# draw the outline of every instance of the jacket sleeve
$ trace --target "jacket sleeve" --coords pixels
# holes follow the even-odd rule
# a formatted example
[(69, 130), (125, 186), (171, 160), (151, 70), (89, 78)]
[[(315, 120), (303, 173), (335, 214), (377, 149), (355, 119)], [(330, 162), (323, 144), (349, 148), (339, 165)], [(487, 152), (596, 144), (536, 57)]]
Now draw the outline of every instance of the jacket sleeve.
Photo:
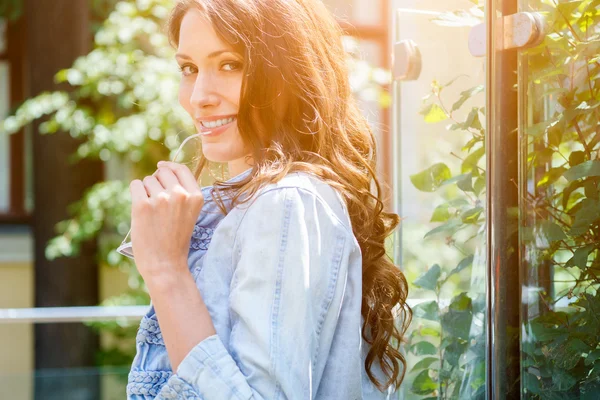
[(303, 189), (293, 187), (272, 189), (259, 195), (247, 209), (240, 223), (232, 248), (234, 269), (231, 284), (229, 302), (231, 325), (230, 341), (226, 346), (217, 335), (208, 337), (193, 348), (161, 392), (164, 398), (237, 399), (313, 399), (319, 385), (341, 307), (347, 275), (349, 231), (319, 196)]

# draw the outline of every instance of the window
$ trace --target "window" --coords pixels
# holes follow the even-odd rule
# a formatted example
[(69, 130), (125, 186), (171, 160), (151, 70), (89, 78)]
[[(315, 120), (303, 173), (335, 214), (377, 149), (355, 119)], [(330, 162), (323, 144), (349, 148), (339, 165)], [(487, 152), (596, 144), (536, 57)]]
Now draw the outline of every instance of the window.
[[(26, 189), (29, 185), (31, 174), (30, 162), (26, 163), (26, 154), (31, 154), (26, 148), (30, 143), (25, 129), (15, 134), (11, 135), (0, 134), (0, 223), (19, 224), (25, 224), (29, 223), (32, 199), (31, 191)], [(24, 43), (23, 20), (9, 21), (0, 19), (0, 119), (4, 119), (23, 99), (23, 81), (22, 64)]]
[[(391, 22), (389, 18), (389, 0), (324, 0), (324, 2), (334, 14), (347, 34), (357, 38), (362, 58), (374, 67), (389, 69), (391, 62), (388, 49), (390, 33), (389, 29)], [(391, 186), (391, 142), (389, 133), (390, 129), (390, 118), (389, 109), (381, 107), (377, 99), (364, 99), (359, 101), (359, 106), (368, 120), (377, 138), (379, 157), (377, 176)], [(391, 198), (384, 188), (384, 198)]]

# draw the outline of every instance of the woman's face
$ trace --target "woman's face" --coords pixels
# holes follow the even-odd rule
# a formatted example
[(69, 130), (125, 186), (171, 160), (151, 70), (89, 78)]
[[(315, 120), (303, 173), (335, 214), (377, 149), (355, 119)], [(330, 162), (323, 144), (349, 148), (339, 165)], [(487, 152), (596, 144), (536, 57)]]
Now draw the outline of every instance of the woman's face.
[(233, 48), (218, 37), (210, 22), (197, 9), (190, 9), (185, 15), (181, 24), (179, 42), (176, 58), (181, 70), (179, 101), (192, 118), (198, 132), (202, 133), (202, 151), (207, 159), (214, 162), (228, 162), (230, 175), (235, 176), (250, 167), (245, 157), (251, 152), (244, 143), (238, 130), (237, 123), (243, 72), (243, 56), (235, 52)]

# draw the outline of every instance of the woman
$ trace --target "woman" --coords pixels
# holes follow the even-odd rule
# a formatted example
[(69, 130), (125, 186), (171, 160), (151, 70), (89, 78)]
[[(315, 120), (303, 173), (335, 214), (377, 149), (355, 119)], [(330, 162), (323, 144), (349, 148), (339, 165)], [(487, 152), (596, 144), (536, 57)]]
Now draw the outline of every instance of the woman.
[[(408, 291), (404, 276), (385, 254), (384, 241), (400, 222), (397, 215), (384, 212), (376, 173), (375, 139), (352, 98), (348, 82), (340, 28), (319, 0), (187, 0), (177, 2), (167, 26), (182, 73), (179, 100), (201, 133), (202, 157), (194, 173), (183, 165), (163, 162), (153, 176), (131, 182), (132, 208), (132, 240), (137, 268), (146, 282), (153, 307), (143, 319), (137, 337), (137, 353), (132, 366), (127, 389), (129, 398), (244, 399), (387, 399), (404, 378), (406, 363), (398, 348), (412, 315), (405, 302)], [(227, 163), (231, 179), (199, 190), (197, 180), (208, 162)]]

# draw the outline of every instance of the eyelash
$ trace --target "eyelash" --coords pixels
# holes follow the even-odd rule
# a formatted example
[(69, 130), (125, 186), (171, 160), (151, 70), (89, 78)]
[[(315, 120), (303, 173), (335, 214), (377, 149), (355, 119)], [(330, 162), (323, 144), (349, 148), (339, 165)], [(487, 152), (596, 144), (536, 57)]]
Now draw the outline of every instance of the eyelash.
[[(225, 71), (228, 72), (233, 72), (239, 70), (241, 66), (241, 63), (236, 61), (226, 61), (221, 64), (221, 68), (226, 65), (231, 65), (235, 66), (234, 69), (228, 70)], [(185, 64), (181, 66), (179, 66), (179, 70), (184, 76), (188, 76), (192, 74), (193, 73), (187, 73), (183, 72), (185, 71), (187, 67), (194, 68), (195, 70), (195, 67), (191, 64)]]

